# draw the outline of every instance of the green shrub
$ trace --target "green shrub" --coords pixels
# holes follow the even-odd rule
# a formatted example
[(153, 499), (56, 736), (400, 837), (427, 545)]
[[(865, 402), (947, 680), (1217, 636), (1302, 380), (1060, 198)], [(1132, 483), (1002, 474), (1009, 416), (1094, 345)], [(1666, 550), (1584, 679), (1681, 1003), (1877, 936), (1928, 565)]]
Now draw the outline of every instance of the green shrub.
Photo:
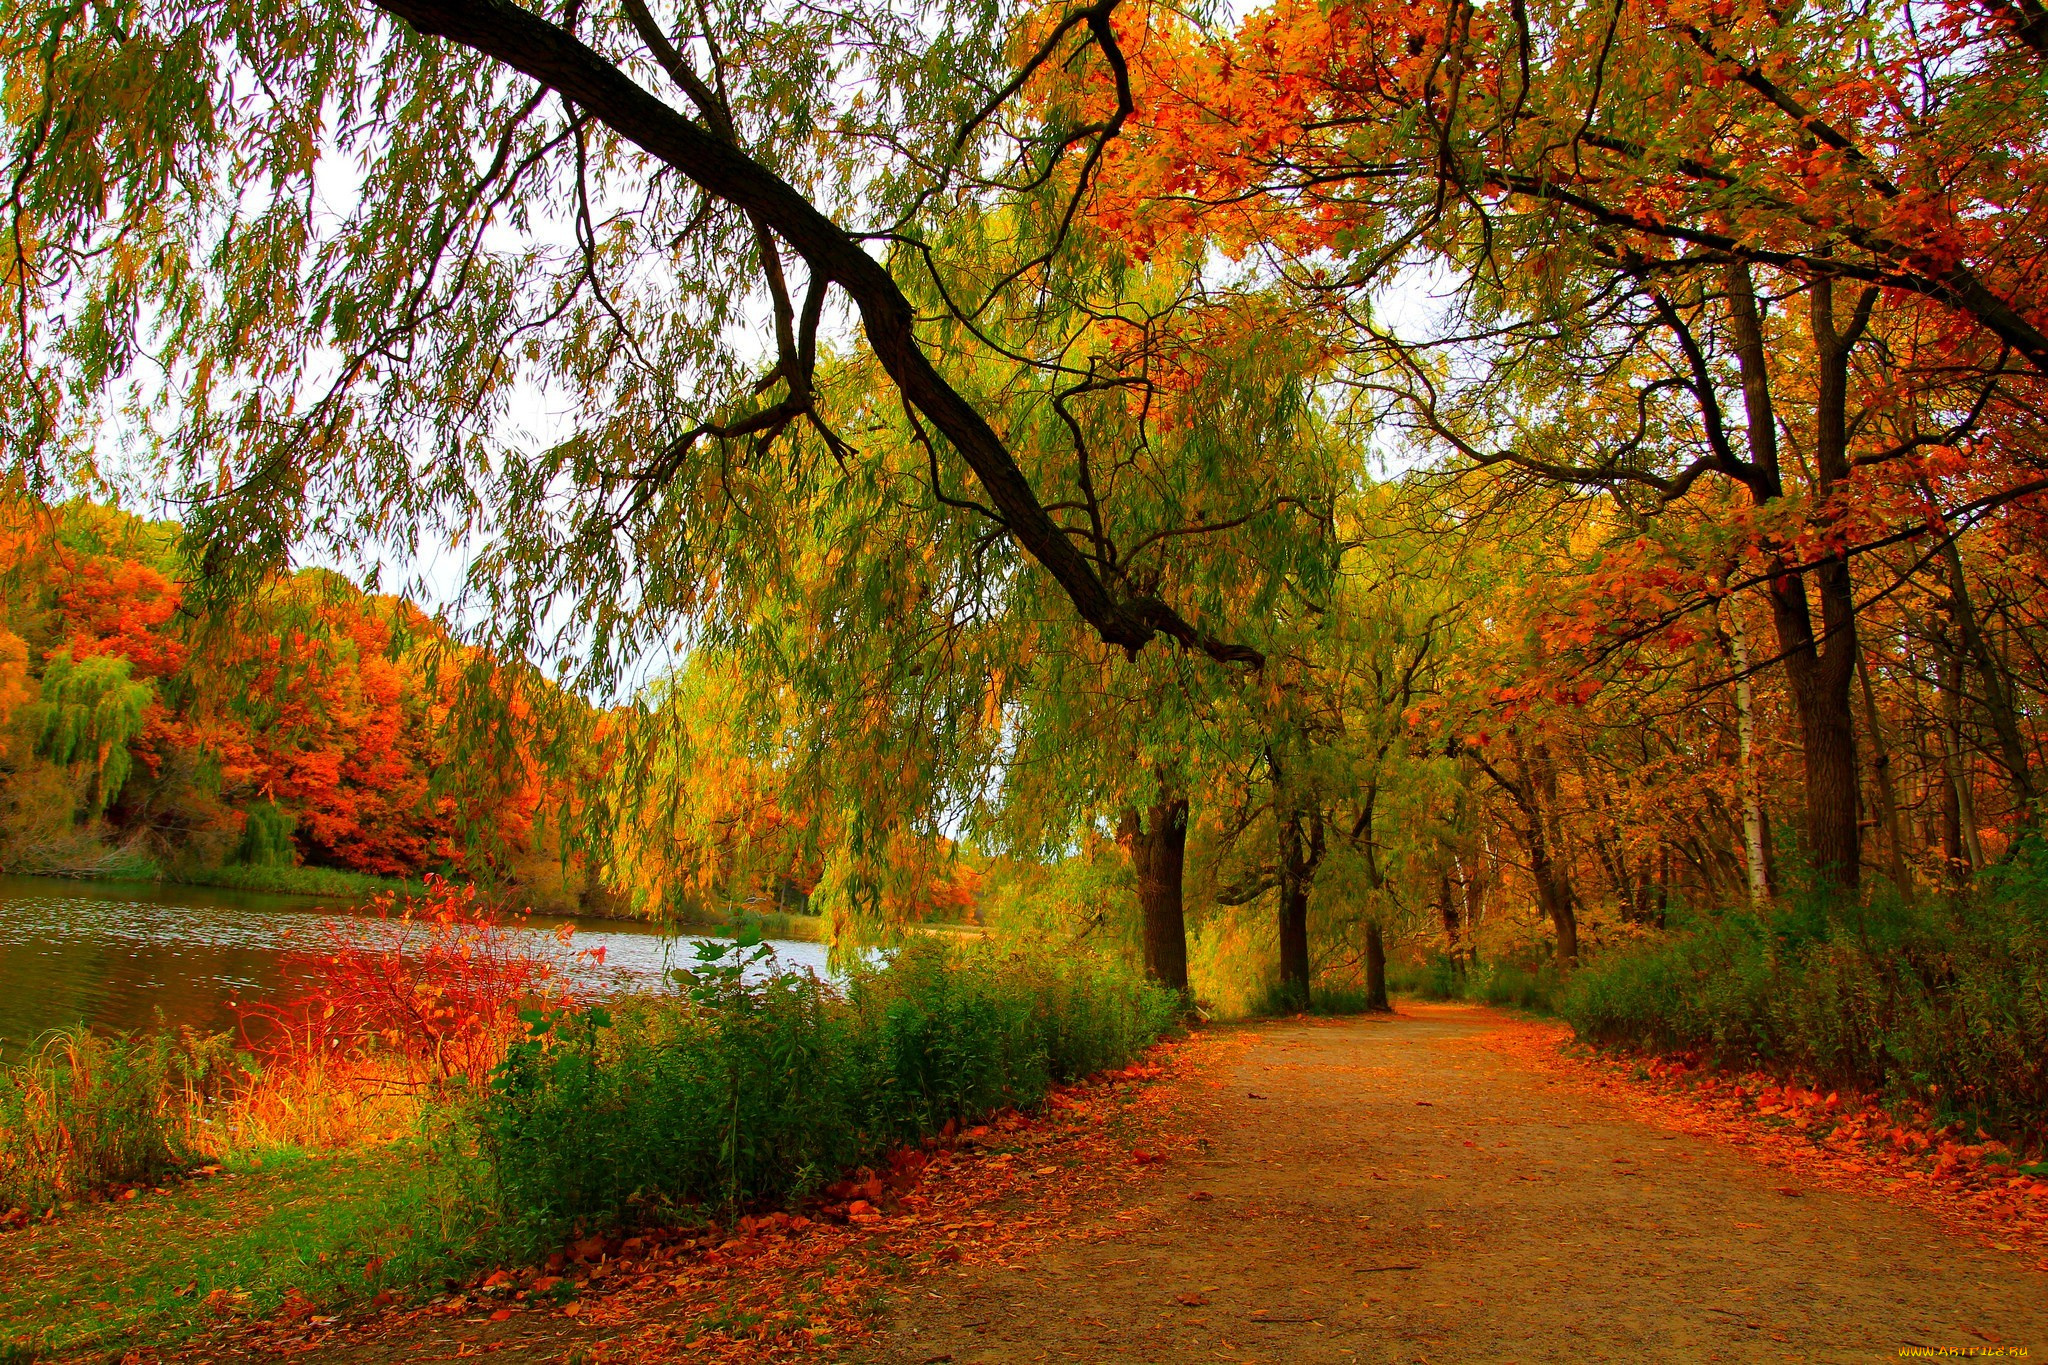
[(187, 1030), (181, 1036), (162, 1031), (146, 1038), (98, 1034), (78, 1027), (46, 1034), (26, 1062), (0, 1073), (0, 1209), (36, 1210), (118, 1183), (152, 1180), (188, 1163), (185, 1122), (197, 1102), (239, 1072), (227, 1036), (202, 1037)]
[(1465, 974), (1465, 998), (1490, 1004), (1546, 1013), (1556, 1011), (1562, 979), (1554, 963), (1546, 959), (1534, 965), (1509, 961), (1476, 965)]
[(1720, 1060), (1799, 1073), (1817, 1081), (1920, 1096), (2023, 1139), (2048, 1136), (2048, 864), (2035, 847), (2007, 866), (1987, 872), (1970, 896), (1913, 905), (1884, 890), (1853, 904), (1809, 893), (1758, 916), (1742, 911), (1711, 917), (1643, 947), (1600, 957), (1576, 975), (1560, 1002), (1562, 1011), (1585, 1040), (1670, 1051), (1702, 1051)]
[(886, 966), (858, 968), (842, 992), (805, 973), (761, 974), (763, 950), (745, 939), (700, 944), (684, 997), (635, 1002), (534, 1021), (536, 1034), (513, 1048), (480, 1110), (482, 1142), (506, 1227), (538, 1247), (570, 1227), (612, 1224), (678, 1204), (736, 1205), (793, 1199), (954, 1121), (1040, 1101), (1053, 1084), (1124, 1062), (1177, 1019), (1179, 999), (1120, 968), (1013, 957), (921, 939), (897, 951)]
[(1462, 964), (1440, 953), (1423, 962), (1388, 963), (1389, 991), (1435, 1001), (1465, 1000), (1546, 1013), (1554, 1012), (1562, 978), (1549, 958)]
[(1393, 993), (1417, 996), (1434, 1002), (1466, 998), (1467, 970), (1465, 965), (1442, 953), (1436, 953), (1424, 962), (1402, 961), (1388, 962), (1387, 973), (1389, 990)]

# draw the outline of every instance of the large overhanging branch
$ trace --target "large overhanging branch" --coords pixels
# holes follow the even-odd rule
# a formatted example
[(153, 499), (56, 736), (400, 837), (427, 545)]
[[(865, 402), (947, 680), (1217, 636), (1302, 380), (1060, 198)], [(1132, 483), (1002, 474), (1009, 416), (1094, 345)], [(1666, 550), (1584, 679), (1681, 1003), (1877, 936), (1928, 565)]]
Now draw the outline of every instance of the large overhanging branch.
[(886, 269), (803, 195), (730, 142), (672, 109), (566, 30), (504, 0), (372, 0), (372, 4), (424, 33), (449, 39), (526, 75), (589, 112), (625, 139), (766, 226), (804, 258), (814, 275), (845, 290), (858, 308), (871, 349), (904, 397), (950, 442), (972, 469), (1009, 533), (1053, 576), (1085, 621), (1108, 643), (1135, 652), (1161, 634), (1219, 661), (1262, 667), (1263, 655), (1253, 647), (1224, 641), (1198, 628), (1158, 597), (1115, 593), (1050, 517), (1005, 444), (983, 416), (936, 369), (915, 337), (913, 307)]
[(1753, 247), (1722, 231), (1657, 219), (1608, 204), (1547, 176), (1490, 168), (1483, 173), (1487, 182), (1512, 193), (1568, 206), (1600, 225), (1666, 239), (1702, 249), (1701, 264), (1730, 260), (1773, 266), (1812, 277), (1838, 277), (1904, 290), (1940, 301), (1967, 315), (2025, 358), (2036, 371), (2048, 374), (2048, 336), (2032, 324), (2014, 305), (1994, 292), (1965, 265), (1956, 263), (1929, 273), (1916, 267), (1914, 251), (1879, 235), (1851, 227), (1840, 228), (1843, 237), (1877, 258), (1873, 264), (1857, 264), (1813, 254)]

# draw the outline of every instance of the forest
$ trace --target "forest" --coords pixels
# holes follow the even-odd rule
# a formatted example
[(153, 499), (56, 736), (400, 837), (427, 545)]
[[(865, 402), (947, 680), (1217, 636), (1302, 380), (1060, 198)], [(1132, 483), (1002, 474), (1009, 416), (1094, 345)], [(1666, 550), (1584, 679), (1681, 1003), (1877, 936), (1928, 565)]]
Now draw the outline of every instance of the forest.
[[(1951, 1172), (2000, 1169), (2023, 1205), (2048, 1140), (2048, 429), (2047, 13), (2033, 2), (1286, 0), (1235, 8), (1093, 3), (520, 6), (497, 0), (327, 0), (286, 11), (236, 0), (135, 3), (1, 8), (9, 175), (0, 528), (0, 871), (398, 894), (384, 912), (475, 924), (509, 975), (470, 1001), (490, 1046), (464, 1100), (388, 1018), (312, 1048), (304, 1018), (271, 1044), (295, 1068), (345, 1053), (408, 1076), (471, 1212), (426, 1266), (509, 1264), (574, 1234), (639, 1227), (645, 1200), (754, 1219), (867, 1170), (866, 1217), (907, 1158), (995, 1114), (1050, 1115), (1070, 1090), (1233, 1020), (1502, 1006), (1561, 1021), (1585, 1056), (1741, 1072), (1847, 1147), (1853, 1132)], [(556, 977), (503, 946), (487, 906), (737, 928), (662, 1004), (563, 1003), (516, 1023), (510, 997)], [(750, 972), (763, 915), (814, 925), (846, 981)], [(706, 1137), (713, 1072), (760, 1105), (755, 1146)], [(393, 942), (346, 939), (355, 982), (432, 972)], [(18, 1177), (24, 1212), (74, 1177)], [(613, 1142), (600, 1179), (557, 1163)]]

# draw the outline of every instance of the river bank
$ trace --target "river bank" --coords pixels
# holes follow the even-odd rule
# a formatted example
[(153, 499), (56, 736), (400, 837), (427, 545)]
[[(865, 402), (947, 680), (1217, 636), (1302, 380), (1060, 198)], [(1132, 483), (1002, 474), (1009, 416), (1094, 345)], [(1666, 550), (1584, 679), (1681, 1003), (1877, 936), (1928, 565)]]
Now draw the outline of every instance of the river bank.
[[(182, 1058), (210, 1044), (84, 1040), (11, 1073), (13, 1103), (0, 1103), (0, 1280), (19, 1288), (0, 1302), (0, 1352), (28, 1358), (153, 1348), (185, 1361), (207, 1353), (190, 1337), (321, 1328), (340, 1314), (482, 1301), (578, 1311), (577, 1295), (617, 1284), (623, 1259), (719, 1263), (732, 1233), (846, 1230), (855, 1241), (881, 1216), (919, 1207), (911, 1187), (953, 1147), (976, 1152), (992, 1132), (1017, 1133), (1080, 1078), (1120, 1069), (1177, 1021), (1181, 1003), (1119, 962), (916, 944), (836, 981), (764, 966), (759, 951), (727, 945), (695, 955), (687, 990), (531, 1007), (529, 955), (496, 925), (439, 916), (425, 950), (397, 955), (388, 938), (321, 958), (320, 987), (292, 1007), (304, 1024), (257, 1040), (261, 1069), (214, 1075), (194, 1094)], [(432, 1017), (433, 1038), (412, 1038), (392, 1026), (422, 994), (463, 1005)], [(374, 1000), (358, 994), (364, 968), (405, 988)]]
[[(427, 893), (425, 880), (388, 877), (324, 867), (249, 865), (167, 871), (150, 859), (88, 874), (42, 870), (15, 874), (0, 871), (0, 877), (125, 888), (140, 886), (217, 888), (237, 892), (364, 903), (380, 895), (418, 896)], [(503, 903), (508, 912), (571, 920), (641, 924), (695, 935), (726, 936), (734, 924), (733, 918), (710, 911), (688, 914), (664, 926), (632, 911), (624, 899), (616, 896), (582, 897), (574, 902), (523, 904), (520, 888), (481, 888), (486, 897)], [(741, 922), (764, 938), (819, 943), (830, 941), (829, 923), (822, 916), (775, 911), (742, 913)]]

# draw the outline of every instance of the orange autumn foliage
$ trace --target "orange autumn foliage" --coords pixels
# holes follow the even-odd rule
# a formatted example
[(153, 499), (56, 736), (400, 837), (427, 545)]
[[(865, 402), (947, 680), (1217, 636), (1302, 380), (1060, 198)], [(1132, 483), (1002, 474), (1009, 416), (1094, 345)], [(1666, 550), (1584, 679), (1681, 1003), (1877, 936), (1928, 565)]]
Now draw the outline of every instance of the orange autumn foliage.
[[(175, 529), (84, 503), (52, 508), (16, 500), (0, 510), (0, 570), (13, 585), (0, 626), (24, 643), (24, 689), (32, 697), (45, 661), (59, 653), (126, 660), (132, 677), (153, 682), (156, 694), (131, 749), (142, 780), (108, 813), (116, 837), (143, 836), (162, 857), (210, 862), (237, 858), (250, 808), (265, 805), (289, 818), (293, 861), (364, 873), (413, 877), (432, 869), (479, 875), (532, 851), (536, 814), (564, 791), (543, 781), (533, 743), (513, 742), (486, 753), (461, 741), (456, 714), (463, 671), (490, 663), (454, 642), (440, 624), (403, 599), (366, 594), (326, 571), (305, 571), (270, 585), (229, 624), (207, 624), (183, 609), (184, 585), (176, 578)], [(521, 687), (505, 687), (513, 695), (499, 723), (527, 733), (533, 710)]]

